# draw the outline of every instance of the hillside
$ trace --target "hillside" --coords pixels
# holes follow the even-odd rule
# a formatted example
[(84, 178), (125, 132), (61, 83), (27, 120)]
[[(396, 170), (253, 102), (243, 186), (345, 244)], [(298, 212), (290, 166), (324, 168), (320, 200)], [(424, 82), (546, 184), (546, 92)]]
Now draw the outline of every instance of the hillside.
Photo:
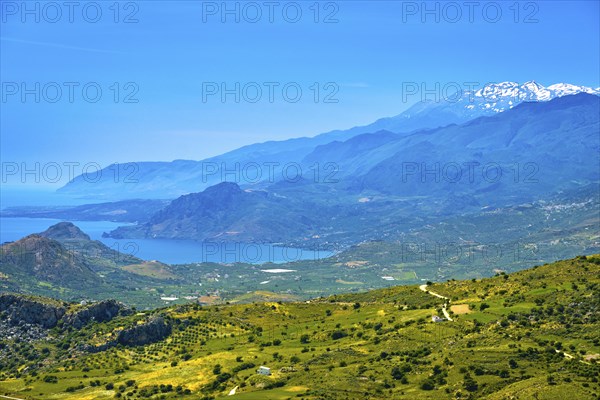
[(168, 266), (159, 262), (147, 262), (131, 255), (118, 252), (98, 241), (90, 240), (90, 237), (70, 222), (62, 222), (52, 226), (43, 232), (30, 235), (17, 241), (3, 244), (0, 248), (0, 290), (56, 297), (66, 300), (103, 299), (114, 297), (136, 303), (141, 300), (145, 304), (152, 303), (151, 295), (138, 288), (152, 289), (170, 283), (178, 282), (181, 278), (172, 274)]
[[(595, 399), (598, 391), (600, 340), (599, 312), (600, 255), (561, 261), (510, 274), (499, 272), (496, 277), (419, 286), (399, 286), (370, 292), (333, 296), (300, 303), (262, 303), (210, 306), (175, 306), (143, 313), (116, 316), (103, 322), (89, 322), (76, 332), (65, 322), (49, 330), (36, 326), (37, 335), (20, 334), (19, 323), (5, 317), (0, 320), (0, 328), (11, 332), (0, 349), (0, 393), (22, 399), (185, 398), (222, 398), (233, 392), (239, 399), (509, 399)], [(451, 321), (432, 322), (432, 315), (442, 316), (442, 306), (450, 311)], [(256, 371), (260, 365), (270, 367), (271, 376), (258, 375)]]
[(72, 253), (58, 241), (39, 235), (33, 234), (15, 242), (3, 245), (1, 249), (1, 261), (2, 271), (10, 276), (18, 276), (21, 280), (32, 279), (79, 289), (99, 284), (100, 280), (91, 269), (86, 259), (81, 255)]

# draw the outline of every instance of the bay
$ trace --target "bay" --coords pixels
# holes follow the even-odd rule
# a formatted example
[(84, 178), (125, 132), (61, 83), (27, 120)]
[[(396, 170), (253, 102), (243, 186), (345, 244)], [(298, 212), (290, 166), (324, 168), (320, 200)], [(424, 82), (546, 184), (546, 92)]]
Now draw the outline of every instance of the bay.
[[(71, 221), (94, 240), (98, 240), (115, 250), (147, 260), (156, 260), (170, 264), (178, 264), (208, 262), (227, 263), (242, 262), (254, 264), (273, 263), (282, 263), (303, 260), (313, 260), (329, 257), (333, 252), (317, 249), (299, 249), (267, 244), (210, 242), (200, 242), (189, 240), (139, 239), (121, 239), (103, 238), (102, 234), (125, 224), (107, 221)], [(18, 240), (28, 235), (41, 232), (62, 220), (42, 218), (0, 218), (0, 243)]]

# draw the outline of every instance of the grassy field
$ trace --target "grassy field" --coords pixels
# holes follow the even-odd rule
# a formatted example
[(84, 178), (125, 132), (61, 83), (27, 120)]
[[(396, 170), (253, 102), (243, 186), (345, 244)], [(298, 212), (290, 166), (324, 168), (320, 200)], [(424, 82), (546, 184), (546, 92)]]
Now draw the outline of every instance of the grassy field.
[[(399, 286), (355, 294), (346, 294), (300, 302), (281, 302), (267, 292), (256, 294), (261, 302), (210, 306), (181, 305), (88, 325), (79, 331), (53, 328), (49, 340), (29, 344), (3, 339), (2, 368), (0, 375), (0, 393), (24, 399), (190, 398), (203, 399), (226, 397), (236, 387), (235, 399), (595, 399), (599, 390), (600, 365), (584, 358), (600, 353), (599, 313), (600, 256), (562, 261), (511, 274), (500, 274), (491, 278), (433, 284), (428, 289), (451, 299), (450, 305), (463, 305), (452, 316), (453, 322), (432, 323), (431, 315), (441, 315), (442, 300), (411, 286)], [(82, 344), (102, 344), (122, 328), (142, 321), (149, 314), (162, 314), (173, 324), (173, 333), (163, 341), (139, 347), (116, 347), (96, 353), (87, 353), (80, 350)], [(272, 376), (259, 376), (255, 370), (262, 365), (272, 368)]]

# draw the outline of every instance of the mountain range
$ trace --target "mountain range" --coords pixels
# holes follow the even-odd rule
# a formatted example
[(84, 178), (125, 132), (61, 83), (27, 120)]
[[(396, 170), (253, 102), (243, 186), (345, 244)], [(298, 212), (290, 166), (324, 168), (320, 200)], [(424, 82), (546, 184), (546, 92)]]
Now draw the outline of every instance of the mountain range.
[[(261, 187), (273, 183), (268, 177), (275, 176), (275, 180), (282, 180), (284, 166), (293, 163), (300, 163), (319, 146), (336, 141), (346, 141), (358, 135), (378, 132), (383, 130), (403, 135), (412, 134), (419, 130), (440, 128), (452, 124), (461, 124), (482, 116), (491, 116), (511, 109), (524, 102), (543, 102), (564, 96), (584, 93), (600, 95), (600, 88), (595, 89), (563, 83), (556, 84), (545, 87), (533, 81), (522, 84), (511, 82), (485, 85), (478, 90), (465, 90), (447, 98), (420, 101), (396, 116), (380, 119), (368, 125), (324, 133), (316, 136), (261, 143), (245, 146), (222, 155), (200, 161), (180, 160), (169, 162), (138, 162), (121, 164), (122, 172), (120, 176), (128, 176), (130, 179), (121, 179), (117, 182), (113, 179), (114, 171), (104, 170), (100, 179), (92, 182), (81, 174), (58, 191), (74, 196), (108, 200), (118, 200), (140, 198), (172, 199), (181, 195), (200, 191), (207, 187), (228, 180), (233, 181), (243, 187)], [(256, 180), (247, 178), (243, 172), (229, 173), (256, 164), (261, 168), (262, 178)], [(307, 177), (309, 172), (303, 169), (303, 177)]]
[(597, 187), (600, 177), (597, 165), (600, 149), (600, 97), (583, 93), (542, 102), (525, 102), (507, 111), (457, 124), (405, 134), (398, 134), (386, 131), (359, 135), (343, 142), (335, 141), (317, 147), (299, 163), (306, 167), (317, 161), (333, 162), (338, 168), (335, 180), (316, 182), (311, 179), (278, 182), (262, 188), (244, 189), (232, 182), (214, 185), (201, 192), (184, 195), (153, 215), (146, 223), (120, 228), (110, 234), (114, 237), (159, 238), (290, 243), (295, 238), (306, 240), (317, 237), (323, 240), (336, 232), (337, 240), (349, 243), (372, 238), (386, 225), (394, 225), (401, 231), (414, 228), (428, 218), (443, 217), (517, 205), (551, 198), (555, 193), (575, 191), (583, 187)]

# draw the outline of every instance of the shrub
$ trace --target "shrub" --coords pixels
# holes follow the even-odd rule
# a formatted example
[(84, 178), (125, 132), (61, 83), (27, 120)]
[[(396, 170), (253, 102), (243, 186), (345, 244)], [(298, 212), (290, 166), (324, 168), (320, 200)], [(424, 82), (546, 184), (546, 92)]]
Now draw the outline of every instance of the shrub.
[(421, 383), (420, 388), (423, 390), (433, 390), (434, 388), (434, 382), (429, 379), (427, 379)]
[(82, 384), (78, 384), (80, 385), (67, 387), (65, 391), (68, 392), (75, 392), (76, 390), (80, 390), (84, 388), (84, 385)]
[[(391, 375), (393, 379), (397, 380), (401, 380), (404, 376), (404, 372), (398, 366), (394, 366), (391, 371)], [(366, 371), (366, 368), (365, 369)]]
[(44, 382), (49, 383), (58, 383), (58, 378), (56, 376), (52, 375), (46, 375), (43, 380)]
[(335, 330), (337, 331), (332, 332), (331, 336), (333, 340), (337, 340), (347, 336), (347, 333), (343, 331), (339, 330)]
[(254, 368), (255, 366), (255, 364), (250, 362), (246, 362), (234, 367), (232, 370), (234, 373), (249, 369)]
[(478, 389), (478, 385), (476, 381), (469, 377), (466, 377), (463, 384), (465, 389), (471, 392), (477, 391)]

